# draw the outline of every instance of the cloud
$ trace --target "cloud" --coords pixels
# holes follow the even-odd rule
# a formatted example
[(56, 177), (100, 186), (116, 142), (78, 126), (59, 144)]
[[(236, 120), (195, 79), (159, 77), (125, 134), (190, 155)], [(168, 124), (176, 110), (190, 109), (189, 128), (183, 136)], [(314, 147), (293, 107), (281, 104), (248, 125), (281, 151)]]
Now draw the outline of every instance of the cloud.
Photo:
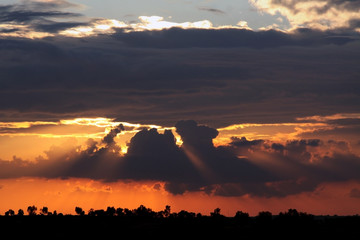
[[(4, 34), (0, 40), (0, 116), (3, 121), (57, 121), (64, 119), (104, 116), (122, 121), (173, 126), (177, 120), (190, 118), (218, 127), (247, 122), (254, 123), (294, 122), (295, 118), (317, 115), (330, 115), (342, 112), (358, 112), (359, 98), (358, 67), (360, 46), (358, 33), (349, 29), (321, 31), (302, 27), (289, 33), (275, 30), (259, 31), (247, 30), (245, 22), (239, 22), (242, 27), (234, 28), (197, 27), (189, 24), (169, 22), (160, 17), (141, 17), (137, 23), (129, 23), (108, 19), (85, 19), (74, 16), (69, 19), (35, 16), (42, 21), (34, 19), (26, 23), (8, 23), (3, 32), (21, 34), (21, 38)], [(36, 8), (27, 4), (20, 5), (24, 12), (41, 12), (43, 8), (46, 15), (53, 12), (68, 13), (70, 6), (65, 1), (50, 1), (57, 4)], [(3, 14), (11, 14), (20, 6), (7, 4)], [(29, 39), (27, 34), (42, 33), (41, 38)], [(66, 37), (70, 35), (81, 38)]]
[[(60, 18), (75, 17), (80, 16), (77, 14), (68, 12), (50, 11), (39, 11), (23, 9), (22, 5), (21, 7), (20, 7), (12, 5), (8, 5), (6, 6), (0, 6), (0, 20), (3, 22), (8, 22), (25, 23), (45, 18)], [(47, 9), (48, 9), (46, 3), (43, 3), (46, 10)]]
[(288, 1), (282, 0), (250, 0), (249, 2), (261, 11), (271, 14), (271, 15), (280, 14), (286, 17), (289, 21), (293, 28), (302, 27), (307, 27), (325, 30), (329, 29), (346, 28), (356, 29), (352, 23), (359, 20), (359, 16), (358, 14), (360, 7), (359, 1), (339, 0), (310, 0), (312, 1), (304, 0), (299, 1), (293, 0)]
[[(36, 120), (54, 120), (104, 116), (116, 118), (120, 121), (148, 123), (171, 126), (179, 119), (185, 119), (189, 116), (203, 122), (211, 119), (217, 127), (242, 122), (257, 122), (292, 121), (296, 118), (325, 113), (330, 115), (341, 112), (357, 112), (359, 99), (357, 79), (360, 43), (352, 34), (346, 37), (338, 33), (303, 30), (291, 34), (274, 31), (258, 31), (231, 29), (216, 30), (192, 29), (185, 30), (176, 28), (168, 30), (126, 33), (120, 30), (113, 34), (79, 39), (75, 38), (50, 38), (39, 40), (2, 38), (0, 48), (1, 55), (0, 62), (0, 109), (3, 121)], [(297, 106), (297, 113), (293, 111), (293, 105)], [(312, 73), (316, 67), (316, 76)], [(265, 118), (257, 118), (258, 114)]]
[(110, 130), (110, 132), (103, 138), (103, 142), (108, 146), (114, 145), (115, 143), (114, 138), (120, 133), (126, 129), (124, 128), (123, 124), (120, 124), (120, 125)]
[(20, 36), (33, 38), (34, 37), (43, 37), (51, 35), (65, 29), (87, 24), (88, 23), (74, 21), (72, 20), (83, 16), (78, 13), (63, 11), (68, 8), (79, 8), (80, 6), (64, 0), (54, 0), (52, 1), (24, 1), (21, 3), (9, 5), (0, 5), (0, 20), (2, 24), (0, 26), (2, 35), (9, 36)]
[(274, 30), (261, 31), (257, 32), (245, 28), (239, 29), (224, 29), (220, 30), (212, 29), (187, 29), (175, 28), (158, 32), (152, 32), (148, 31), (142, 32), (125, 33), (121, 30), (112, 35), (132, 47), (163, 48), (185, 48), (189, 47), (206, 48), (235, 48), (239, 47), (260, 49), (273, 48), (288, 46), (318, 46), (332, 44), (341, 45), (357, 40), (352, 36), (347, 36), (342, 33), (330, 32), (324, 32), (308, 29), (299, 29), (290, 34)]
[[(215, 27), (208, 21), (175, 23), (158, 16), (142, 16), (135, 24), (108, 19), (85, 19), (67, 9), (78, 7), (66, 1), (27, 1), (22, 4), (0, 6), (1, 31), (0, 48), (0, 116), (3, 122), (40, 121), (38, 125), (22, 127), (16, 124), (1, 127), (0, 131), (5, 134), (12, 132), (29, 133), (43, 131), (54, 123), (62, 125), (63, 132), (75, 132), (59, 119), (72, 119), (80, 117), (92, 118), (102, 116), (116, 120), (116, 125), (105, 125), (112, 128), (101, 141), (89, 140), (86, 146), (75, 146), (70, 150), (61, 146), (52, 148), (34, 162), (14, 157), (13, 161), (0, 161), (0, 177), (5, 178), (27, 176), (51, 178), (79, 177), (113, 181), (130, 179), (164, 181), (166, 190), (174, 194), (181, 194), (187, 191), (202, 191), (210, 194), (228, 196), (252, 195), (257, 196), (283, 196), (313, 190), (323, 182), (358, 180), (359, 158), (352, 146), (360, 140), (355, 135), (359, 132), (358, 109), (360, 102), (359, 84), (360, 40), (357, 30), (358, 20), (354, 15), (359, 6), (353, 1), (253, 1), (258, 8), (272, 14), (279, 13), (287, 17), (293, 25), (292, 31), (285, 32), (276, 30), (252, 31), (245, 22), (239, 22), (239, 27), (225, 26)], [(324, 123), (328, 128), (308, 130), (297, 135), (298, 139), (280, 142), (263, 139), (249, 139), (239, 136), (231, 138), (228, 145), (214, 146), (213, 141), (220, 133), (214, 128), (240, 123), (246, 123)], [(151, 128), (138, 131), (139, 127), (119, 124), (124, 121), (156, 124), (175, 127), (183, 142), (181, 147), (177, 146), (173, 131)], [(122, 130), (136, 127), (137, 133), (129, 143), (127, 154), (122, 154), (114, 139)], [(177, 121), (190, 118), (213, 126), (200, 125), (195, 121)], [(333, 21), (332, 14), (342, 16), (338, 22)], [(97, 128), (86, 130), (97, 132)]]
[[(166, 129), (162, 135), (155, 129), (145, 129), (137, 133), (130, 141), (127, 154), (123, 156), (119, 155), (119, 151), (113, 151), (120, 148), (109, 144), (108, 137), (112, 139), (118, 133), (117, 127), (103, 138), (104, 146), (92, 140), (88, 140), (88, 145), (84, 150), (80, 150), (80, 146), (76, 146), (69, 151), (60, 147), (55, 147), (45, 152), (46, 158), (39, 157), (35, 163), (16, 158), (11, 161), (1, 161), (0, 178), (6, 178), (27, 176), (51, 178), (66, 178), (70, 177), (100, 179), (106, 181), (114, 181), (123, 179), (142, 180), (156, 180), (166, 182), (165, 188), (173, 194), (181, 194), (187, 191), (199, 191), (205, 187), (212, 189), (212, 184), (230, 181), (254, 181), (259, 179), (268, 178), (267, 174), (251, 164), (222, 149), (218, 149), (214, 147), (211, 140), (217, 131), (209, 127), (198, 125), (193, 121), (182, 121), (178, 123), (179, 131), (182, 135), (185, 149), (176, 145), (176, 141), (171, 131)], [(204, 171), (192, 158), (197, 158), (209, 172)], [(200, 144), (194, 140), (201, 140)], [(194, 130), (194, 133), (189, 132)]]
[[(321, 183), (354, 180), (360, 180), (356, 174), (360, 167), (359, 156), (351, 152), (351, 151), (343, 141), (330, 141), (326, 142), (316, 139), (291, 140), (284, 144), (268, 141), (259, 141), (255, 144), (249, 144), (250, 141), (243, 139), (244, 145), (231, 143), (230, 147), (232, 151), (250, 160), (257, 165), (277, 176), (277, 180), (254, 184), (239, 184), (233, 183), (224, 185), (225, 189), (224, 191), (220, 185), (218, 188), (219, 193), (223, 193), (227, 192), (228, 195), (245, 192), (251, 195), (260, 196), (276, 196), (281, 197), (293, 194), (315, 190)], [(233, 140), (238, 142), (238, 138)]]
[(216, 14), (225, 14), (225, 12), (219, 9), (206, 7), (199, 7), (197, 8), (201, 11), (205, 11)]
[(176, 131), (181, 137), (183, 142), (182, 146), (178, 146), (171, 130), (166, 130), (160, 134), (156, 128), (140, 130), (130, 141), (128, 147), (128, 152), (124, 155), (119, 154), (120, 148), (115, 144), (113, 138), (123, 129), (120, 125), (112, 130), (99, 142), (90, 139), (85, 146), (74, 146), (71, 150), (60, 147), (53, 147), (45, 153), (46, 157), (38, 157), (37, 162), (30, 162), (14, 157), (13, 161), (0, 161), (0, 178), (25, 177), (64, 178), (74, 177), (79, 178), (87, 178), (108, 181), (129, 180), (142, 181), (152, 180), (165, 182), (164, 189), (173, 194), (182, 194), (186, 192), (201, 191), (211, 195), (230, 196), (241, 196), (246, 195), (266, 197), (283, 197), (304, 192), (310, 192), (315, 190), (321, 183), (349, 181), (359, 181), (360, 159), (358, 155), (353, 154), (346, 142), (330, 140), (326, 142), (316, 139), (290, 140), (284, 144), (260, 139), (250, 141), (245, 138), (232, 138), (232, 142), (227, 145), (214, 146), (212, 141), (217, 135), (218, 130), (190, 121), (179, 121), (176, 125)]
[[(224, 29), (231, 28), (235, 29), (244, 28), (243, 26), (219, 26), (215, 27), (209, 20), (204, 20), (193, 22), (177, 22), (165, 21), (163, 17), (159, 16), (139, 16), (138, 21), (128, 23), (114, 19), (96, 18), (86, 18), (80, 13), (64, 11), (68, 9), (79, 9), (83, 6), (77, 4), (73, 4), (64, 0), (58, 1), (25, 1), (18, 4), (4, 5), (0, 5), (0, 19), (2, 23), (0, 26), (0, 36), (14, 37), (37, 38), (60, 36), (80, 37), (93, 36), (104, 34), (111, 34), (120, 29), (125, 32), (161, 30), (173, 28), (192, 29)], [(221, 13), (221, 10), (202, 8), (200, 9), (217, 13)], [(84, 21), (79, 21), (80, 18)]]

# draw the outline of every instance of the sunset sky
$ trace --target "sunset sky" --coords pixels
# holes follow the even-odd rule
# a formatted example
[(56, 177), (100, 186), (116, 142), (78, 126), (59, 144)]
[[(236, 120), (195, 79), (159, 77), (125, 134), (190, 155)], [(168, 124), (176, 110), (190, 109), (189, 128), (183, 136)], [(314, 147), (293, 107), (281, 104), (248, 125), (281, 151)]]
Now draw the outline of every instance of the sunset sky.
[(291, 208), (315, 214), (360, 214), (360, 1), (340, 0), (206, 0), (202, 1), (180, 0), (2, 0), (0, 6), (0, 215), (9, 210), (26, 209), (28, 205), (46, 206), (52, 211), (74, 214), (75, 206), (81, 206), (85, 211), (113, 206), (133, 209), (142, 204), (157, 211), (169, 204), (173, 211), (184, 210), (208, 214), (218, 207), (224, 215), (232, 216), (239, 210), (255, 215), (260, 211), (270, 211), (276, 214)]

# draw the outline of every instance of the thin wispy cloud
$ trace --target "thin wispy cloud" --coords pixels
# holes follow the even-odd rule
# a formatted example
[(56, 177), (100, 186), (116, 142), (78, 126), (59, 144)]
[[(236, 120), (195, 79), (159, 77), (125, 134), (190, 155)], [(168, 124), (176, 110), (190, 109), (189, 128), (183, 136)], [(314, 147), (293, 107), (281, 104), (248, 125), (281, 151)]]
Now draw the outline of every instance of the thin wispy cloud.
[(209, 13), (224, 15), (222, 14), (226, 14), (227, 13), (219, 9), (206, 7), (199, 7), (197, 8), (201, 11), (211, 12)]

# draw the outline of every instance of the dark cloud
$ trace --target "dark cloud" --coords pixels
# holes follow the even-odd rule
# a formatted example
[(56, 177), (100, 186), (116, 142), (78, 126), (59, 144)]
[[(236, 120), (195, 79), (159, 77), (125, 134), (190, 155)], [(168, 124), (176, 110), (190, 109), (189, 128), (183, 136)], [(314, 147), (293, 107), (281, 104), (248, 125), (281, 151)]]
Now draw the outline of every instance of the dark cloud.
[(206, 7), (198, 7), (199, 10), (204, 11), (205, 11), (216, 14), (225, 14), (225, 12), (219, 9)]
[(40, 20), (48, 18), (60, 18), (77, 17), (82, 15), (70, 12), (59, 11), (63, 8), (72, 7), (77, 6), (66, 1), (37, 2), (28, 1), (30, 2), (25, 2), (21, 4), (5, 5), (0, 5), (0, 22), (6, 22), (25, 23), (40, 19)]
[(149, 123), (170, 126), (179, 119), (192, 118), (218, 126), (242, 122), (260, 122), (292, 121), (296, 117), (343, 112), (356, 112), (359, 103), (358, 80), (359, 43), (353, 35), (347, 37), (348, 44), (336, 45), (338, 38), (331, 38), (331, 33), (317, 33), (312, 37), (313, 32), (302, 31), (293, 35), (274, 31), (256, 32), (245, 30), (191, 30), (171, 29), (157, 32), (129, 33), (117, 33), (112, 36), (102, 36), (78, 39), (64, 38), (49, 38), (41, 40), (15, 39), (1, 39), (0, 50), (1, 54), (0, 63), (0, 110), (4, 115), (3, 120), (29, 119), (38, 120), (56, 120), (64, 118), (91, 116), (105, 116), (117, 118), (122, 121)]
[(120, 133), (126, 129), (124, 128), (123, 124), (121, 124), (115, 128), (111, 129), (109, 133), (103, 138), (103, 142), (108, 146), (116, 144), (115, 143), (114, 138)]
[(324, 32), (305, 28), (297, 30), (290, 34), (274, 30), (261, 31), (257, 32), (251, 30), (241, 29), (191, 29), (171, 28), (173, 29), (158, 31), (148, 31), (124, 33), (123, 29), (112, 35), (130, 47), (160, 48), (186, 48), (190, 47), (205, 48), (232, 48), (236, 47), (253, 48), (274, 48), (288, 46), (318, 46), (332, 44), (342, 45), (357, 39), (353, 34), (349, 34), (345, 32), (341, 32), (332, 31)]
[[(113, 139), (119, 132), (121, 127), (115, 128), (101, 140), (107, 145), (103, 146), (92, 140), (88, 140), (88, 145), (85, 150), (79, 151), (80, 146), (76, 146), (71, 150), (66, 150), (61, 147), (54, 147), (45, 152), (46, 158), (39, 157), (35, 163), (16, 158), (11, 161), (1, 161), (0, 178), (6, 178), (28, 176), (51, 178), (57, 178), (80, 177), (113, 181), (121, 179), (144, 180), (158, 180), (166, 182), (166, 190), (174, 194), (181, 194), (187, 191), (199, 191), (206, 188), (209, 194), (213, 188), (213, 184), (221, 184), (229, 182), (256, 182), (272, 179), (271, 175), (243, 159), (239, 159), (232, 153), (224, 149), (215, 148), (211, 141), (214, 137), (212, 133), (218, 133), (215, 129), (199, 125), (192, 121), (180, 121), (178, 131), (184, 134), (184, 147), (178, 147), (175, 143), (175, 138), (171, 131), (167, 130), (162, 134), (155, 129), (145, 129), (137, 133), (131, 140), (129, 144), (128, 153), (124, 156), (119, 155), (119, 147), (114, 146)], [(194, 139), (200, 139), (202, 144), (197, 143)]]
[(212, 141), (213, 139), (217, 137), (218, 133), (219, 132), (215, 129), (205, 126), (199, 126), (196, 122), (192, 120), (187, 120), (189, 121), (180, 121), (175, 125), (177, 133), (179, 134), (184, 142), (183, 145), (185, 147), (195, 147), (196, 149), (203, 148), (207, 150), (213, 148), (214, 148)]
[(47, 21), (43, 21), (40, 23), (34, 24), (33, 26), (36, 31), (51, 33), (55, 33), (71, 28), (82, 26), (86, 26), (87, 24), (83, 22), (63, 22)]
[[(360, 159), (356, 154), (352, 153), (347, 143), (342, 141), (335, 141), (333, 140), (326, 142), (316, 139), (304, 139), (302, 140), (293, 140), (289, 141), (285, 144), (281, 144), (268, 141), (264, 141), (259, 144), (247, 144), (246, 150), (240, 145), (230, 144), (231, 151), (249, 159), (273, 174), (277, 179), (269, 182), (256, 184), (250, 183), (241, 184), (237, 183), (226, 184), (223, 191), (221, 184), (218, 188), (219, 193), (225, 193), (229, 195), (245, 192), (248, 194), (260, 196), (276, 196), (281, 197), (293, 194), (315, 190), (321, 183), (354, 180), (360, 180), (356, 173), (360, 167)], [(250, 142), (243, 138), (243, 142)]]
[(0, 6), (0, 21), (5, 22), (9, 22), (24, 23), (44, 18), (54, 17), (59, 18), (63, 18), (70, 17), (79, 16), (78, 14), (70, 13), (55, 11), (46, 12), (42, 11), (35, 11), (17, 10), (13, 10), (10, 5), (10, 8), (6, 6), (2, 6), (1, 8)]
[[(20, 4), (4, 5), (0, 5), (0, 20), (2, 23), (15, 24), (21, 24), (28, 27), (28, 31), (38, 31), (50, 33), (56, 33), (56, 32), (81, 25), (86, 25), (86, 23), (64, 21), (64, 19), (69, 19), (76, 18), (82, 16), (81, 14), (71, 12), (67, 12), (62, 9), (71, 7), (75, 7), (78, 5), (61, 0), (56, 1), (44, 2), (31, 1), (24, 2)], [(16, 31), (20, 30), (16, 27), (10, 29), (5, 29), (7, 33)], [(62, 19), (62, 22), (53, 21), (56, 19)]]
[(120, 149), (114, 142), (114, 138), (123, 129), (120, 125), (108, 133), (100, 143), (89, 139), (86, 149), (76, 146), (70, 150), (59, 147), (53, 147), (45, 153), (46, 157), (39, 157), (36, 162), (30, 162), (14, 157), (13, 161), (0, 161), (0, 178), (10, 178), (27, 176), (51, 178), (66, 178), (71, 177), (96, 179), (105, 181), (132, 180), (139, 181), (146, 180), (165, 181), (165, 190), (173, 194), (181, 194), (185, 192), (202, 191), (208, 194), (226, 196), (241, 196), (247, 194), (254, 196), (271, 197), (282, 197), (303, 192), (314, 191), (321, 183), (359, 180), (360, 158), (352, 152), (347, 143), (340, 141), (331, 141), (325, 142), (315, 139), (292, 140), (284, 144), (260, 140), (249, 141), (245, 138), (233, 138), (229, 145), (215, 147), (211, 141), (217, 134), (216, 130), (207, 126), (199, 125), (193, 121), (181, 121), (176, 124), (176, 130), (182, 138), (183, 143), (182, 147), (177, 146), (173, 133), (169, 129), (160, 134), (156, 129), (144, 129), (138, 132), (130, 141), (127, 154), (123, 156), (119, 155)]
[(251, 146), (253, 146), (261, 144), (265, 141), (261, 140), (255, 140), (249, 141), (244, 137), (239, 138), (235, 137), (232, 137), (231, 140), (232, 140), (230, 144), (231, 145), (239, 148), (243, 147), (248, 148)]
[[(3, 121), (36, 120), (48, 120), (55, 121), (65, 118), (106, 116), (123, 121), (170, 126), (179, 119), (191, 118), (217, 127), (242, 122), (292, 122), (297, 117), (322, 114), (327, 115), (343, 112), (357, 112), (360, 103), (358, 63), (360, 59), (360, 34), (349, 29), (338, 29), (330, 31), (321, 31), (303, 28), (289, 33), (274, 30), (256, 31), (241, 29), (187, 29), (173, 28), (168, 30), (154, 31), (128, 32), (123, 29), (114, 29), (115, 33), (79, 38), (68, 38), (57, 35), (37, 40), (4, 37), (0, 39), (0, 115)], [(4, 21), (14, 21), (34, 30), (52, 34), (72, 27), (92, 25), (97, 19), (82, 23), (77, 21), (77, 15), (65, 10), (77, 6), (65, 1), (29, 2), (21, 4), (0, 6), (0, 14)], [(18, 26), (13, 29), (1, 29), (2, 32), (18, 32)]]

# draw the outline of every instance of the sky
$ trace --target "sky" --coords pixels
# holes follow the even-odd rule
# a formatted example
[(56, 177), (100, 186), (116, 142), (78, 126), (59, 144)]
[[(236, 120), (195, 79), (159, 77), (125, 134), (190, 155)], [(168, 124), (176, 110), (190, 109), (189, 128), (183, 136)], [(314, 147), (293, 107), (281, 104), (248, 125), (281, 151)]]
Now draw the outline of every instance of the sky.
[(239, 210), (255, 215), (260, 211), (270, 211), (276, 214), (291, 208), (315, 214), (353, 215), (360, 212), (360, 67), (360, 1), (338, 0), (283, 1), (279, 0), (218, 1), (142, 0), (125, 1), (65, 0), (2, 0), (0, 8), (0, 215), (10, 209), (27, 209), (28, 205), (47, 206), (48, 210), (74, 214), (75, 205), (87, 210), (110, 206), (135, 208), (142, 204), (155, 210), (162, 210), (169, 204), (174, 211), (184, 210), (208, 214), (219, 207), (222, 214), (233, 216)]

